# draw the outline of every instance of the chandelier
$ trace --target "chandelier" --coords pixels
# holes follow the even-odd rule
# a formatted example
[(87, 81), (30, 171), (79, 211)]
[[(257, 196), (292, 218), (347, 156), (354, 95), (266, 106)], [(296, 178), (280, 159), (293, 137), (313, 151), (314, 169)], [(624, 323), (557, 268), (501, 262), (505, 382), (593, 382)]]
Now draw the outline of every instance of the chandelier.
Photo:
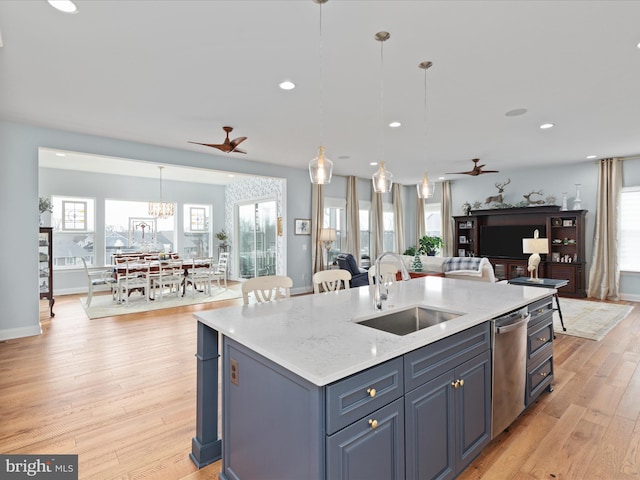
[[(418, 197), (424, 199), (432, 197), (434, 193), (434, 187), (433, 183), (429, 182), (427, 171), (425, 170), (424, 176), (421, 182), (416, 185)], [(424, 61), (419, 64), (418, 67), (424, 70), (424, 85), (425, 83), (424, 92), (424, 116), (425, 138), (425, 157), (426, 157), (427, 135), (427, 94), (426, 71), (432, 66), (432, 62), (428, 61)], [(425, 165), (426, 163), (426, 158), (425, 159)]]
[(381, 52), (380, 56), (381, 60), (381, 136), (381, 160), (379, 169), (372, 175), (372, 180), (374, 192), (379, 193), (387, 193), (391, 191), (393, 174), (385, 169), (384, 158), (384, 94), (383, 69), (384, 65), (383, 58), (383, 48), (384, 42), (390, 38), (390, 34), (386, 31), (382, 31), (375, 34), (376, 41), (379, 41), (381, 46)]
[(162, 218), (162, 219), (174, 216), (174, 204), (172, 203), (162, 201), (162, 171), (164, 167), (160, 166), (159, 165), (160, 191), (160, 202), (149, 202), (148, 207), (148, 214), (155, 218)]
[[(331, 182), (333, 162), (324, 156), (324, 147), (320, 146), (318, 150), (318, 154), (314, 159), (309, 162), (309, 169), (310, 179), (313, 184), (328, 184)], [(323, 77), (322, 45), (322, 5), (329, 0), (312, 0), (316, 3), (320, 5), (319, 24), (319, 65), (320, 103), (320, 110), (319, 114), (320, 124), (320, 138), (322, 144), (323, 142), (324, 133), (323, 120), (323, 86), (322, 81)]]

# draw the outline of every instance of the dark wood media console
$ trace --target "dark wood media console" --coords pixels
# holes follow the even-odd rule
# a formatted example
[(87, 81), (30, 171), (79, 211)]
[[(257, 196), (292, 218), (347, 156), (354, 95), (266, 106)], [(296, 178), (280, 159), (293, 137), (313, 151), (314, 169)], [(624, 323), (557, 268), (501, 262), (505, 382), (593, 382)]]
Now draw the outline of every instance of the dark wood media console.
[[(528, 275), (527, 269), (528, 255), (522, 254), (522, 238), (533, 237), (533, 230), (543, 228), (539, 236), (548, 239), (549, 254), (541, 255), (542, 260), (539, 267), (539, 277), (569, 280), (569, 285), (558, 290), (560, 295), (570, 297), (586, 297), (586, 267), (584, 222), (587, 210), (578, 210), (562, 211), (559, 206), (541, 206), (520, 208), (477, 210), (473, 211), (467, 216), (455, 216), (456, 246), (455, 253), (459, 256), (486, 256), (492, 264), (498, 279), (505, 280)], [(495, 234), (502, 231), (502, 236)], [(491, 245), (485, 244), (491, 240)]]

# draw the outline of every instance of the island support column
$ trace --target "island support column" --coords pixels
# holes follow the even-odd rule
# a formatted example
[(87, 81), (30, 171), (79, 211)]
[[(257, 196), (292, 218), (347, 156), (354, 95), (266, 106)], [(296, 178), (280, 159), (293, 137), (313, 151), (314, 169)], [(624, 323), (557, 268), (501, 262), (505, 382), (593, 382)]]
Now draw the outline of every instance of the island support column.
[(218, 393), (219, 389), (218, 364), (220, 356), (218, 346), (218, 332), (198, 321), (197, 340), (197, 401), (196, 424), (196, 435), (192, 440), (192, 450), (190, 457), (197, 467), (201, 468), (221, 458), (222, 448), (222, 441), (218, 436)]

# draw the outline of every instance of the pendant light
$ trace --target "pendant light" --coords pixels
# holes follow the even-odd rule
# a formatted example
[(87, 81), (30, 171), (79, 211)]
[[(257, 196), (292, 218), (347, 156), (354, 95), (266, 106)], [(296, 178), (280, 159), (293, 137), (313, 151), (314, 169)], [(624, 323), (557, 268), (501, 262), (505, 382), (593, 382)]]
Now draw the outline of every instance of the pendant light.
[(162, 218), (162, 219), (174, 216), (174, 204), (172, 203), (162, 201), (162, 171), (164, 167), (160, 166), (159, 165), (160, 191), (160, 202), (150, 202), (148, 205), (148, 214), (156, 218)]
[[(331, 181), (333, 162), (324, 156), (324, 147), (321, 145), (318, 149), (318, 154), (309, 164), (310, 181), (315, 184), (329, 184)], [(320, 110), (319, 114), (320, 124), (320, 139), (322, 144), (324, 139), (323, 110), (323, 81), (322, 34), (322, 5), (329, 0), (313, 0), (313, 2), (320, 5), (319, 24), (319, 31), (320, 73), (319, 77), (320, 89)]]
[[(426, 72), (433, 64), (429, 61), (424, 61), (419, 64), (418, 67), (424, 70), (424, 116), (425, 138), (425, 166), (426, 164), (427, 150), (426, 148), (428, 144), (427, 139), (427, 89)], [(434, 186), (431, 182), (430, 183), (426, 169), (422, 181), (416, 185), (418, 197), (424, 199), (432, 197), (434, 192)]]
[(372, 180), (374, 192), (379, 193), (387, 193), (391, 191), (393, 174), (385, 169), (384, 156), (384, 87), (383, 72), (384, 68), (383, 49), (384, 42), (390, 38), (390, 33), (388, 32), (382, 31), (375, 34), (375, 40), (380, 42), (381, 50), (381, 136), (381, 159), (379, 169), (372, 175)]

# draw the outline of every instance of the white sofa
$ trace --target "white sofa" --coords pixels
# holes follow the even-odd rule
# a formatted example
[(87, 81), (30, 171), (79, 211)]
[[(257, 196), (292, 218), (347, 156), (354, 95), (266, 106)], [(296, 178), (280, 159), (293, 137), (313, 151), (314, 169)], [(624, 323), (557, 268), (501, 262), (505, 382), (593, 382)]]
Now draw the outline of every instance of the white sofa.
[[(422, 263), (422, 272), (433, 273), (444, 273), (445, 277), (480, 281), (495, 282), (496, 280), (493, 267), (487, 258), (446, 257), (428, 256), (421, 255), (420, 259)], [(411, 270), (411, 265), (413, 262), (414, 256), (402, 255), (403, 260), (407, 269)], [(476, 268), (457, 268), (456, 264), (465, 262), (476, 263), (478, 264)]]

